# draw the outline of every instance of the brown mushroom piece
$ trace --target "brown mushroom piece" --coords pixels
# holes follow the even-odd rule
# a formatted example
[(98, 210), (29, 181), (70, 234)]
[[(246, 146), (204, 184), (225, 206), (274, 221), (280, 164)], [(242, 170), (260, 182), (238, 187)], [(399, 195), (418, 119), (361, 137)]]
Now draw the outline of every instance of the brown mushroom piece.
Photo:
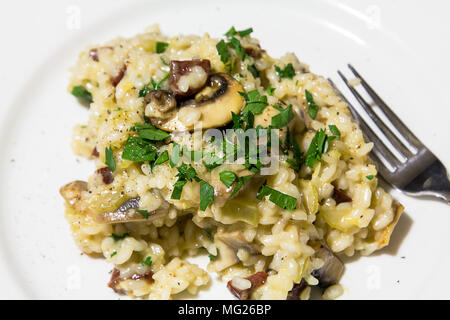
[(153, 90), (148, 93), (144, 98), (144, 102), (146, 103), (145, 111), (145, 115), (148, 117), (155, 118), (161, 120), (167, 119), (171, 118), (176, 115), (176, 110), (177, 102), (173, 94), (166, 90)]
[(113, 211), (96, 214), (94, 218), (97, 223), (106, 224), (110, 224), (127, 222), (150, 221), (163, 217), (168, 214), (169, 210), (169, 204), (165, 202), (157, 209), (151, 212), (148, 212), (147, 218), (142, 214), (137, 211), (139, 208), (139, 203), (140, 197), (136, 197), (134, 198), (130, 198), (123, 202), (117, 209)]
[(65, 199), (67, 203), (71, 208), (80, 213), (87, 212), (87, 204), (84, 200), (84, 193), (88, 190), (87, 186), (87, 182), (83, 181), (76, 180), (67, 184), (60, 188), (60, 192), (61, 196)]
[(251, 254), (256, 254), (261, 252), (261, 248), (257, 244), (249, 243), (244, 237), (243, 233), (240, 231), (232, 231), (234, 232), (218, 233), (216, 234), (216, 238), (223, 242), (230, 247), (236, 252), (240, 249), (244, 249), (246, 250)]
[[(145, 116), (148, 117), (153, 125), (165, 131), (171, 132), (178, 131), (192, 131), (194, 128), (194, 123), (201, 123), (203, 129), (215, 128), (220, 127), (228, 123), (232, 120), (232, 112), (239, 114), (244, 104), (244, 99), (238, 92), (245, 92), (240, 83), (226, 73), (218, 73), (209, 76), (206, 86), (192, 99), (180, 103), (177, 108), (161, 115), (161, 112), (157, 113), (153, 113), (151, 108), (146, 109)], [(188, 122), (185, 120), (194, 114), (195, 121)]]
[(170, 61), (170, 71), (169, 86), (171, 90), (177, 98), (191, 96), (199, 92), (206, 84), (211, 68), (210, 61), (206, 59), (195, 59), (191, 60), (178, 61), (174, 60)]
[(315, 257), (320, 258), (324, 263), (322, 267), (313, 271), (312, 275), (319, 280), (318, 286), (321, 288), (326, 288), (334, 284), (338, 283), (343, 273), (344, 269), (344, 265), (334, 253), (324, 245), (322, 243), (319, 248), (316, 252)]

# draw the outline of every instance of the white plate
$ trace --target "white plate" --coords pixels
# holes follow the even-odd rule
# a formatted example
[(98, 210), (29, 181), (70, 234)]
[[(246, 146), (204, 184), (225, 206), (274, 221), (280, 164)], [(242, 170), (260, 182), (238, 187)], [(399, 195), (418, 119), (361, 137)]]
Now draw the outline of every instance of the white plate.
[[(48, 1), (9, 2), (10, 10), (2, 10), (0, 18), (3, 45), (0, 86), (4, 103), (0, 109), (0, 143), (1, 147), (0, 174), (0, 271), (2, 275), (1, 298), (118, 298), (106, 285), (111, 267), (101, 259), (93, 259), (81, 254), (72, 241), (68, 225), (64, 219), (63, 201), (58, 194), (59, 187), (68, 181), (87, 178), (94, 165), (73, 156), (69, 144), (73, 125), (86, 121), (87, 113), (66, 90), (69, 69), (83, 47), (119, 36), (129, 36), (140, 32), (149, 24), (158, 23), (167, 34), (208, 32), (217, 38), (232, 25), (241, 28), (252, 26), (263, 47), (273, 56), (279, 56), (288, 51), (294, 51), (302, 61), (308, 62), (314, 72), (335, 78), (335, 71), (351, 61), (401, 117), (448, 167), (450, 163), (448, 120), (450, 116), (447, 76), (450, 70), (449, 23), (445, 14), (450, 7), (448, 2), (434, 3), (432, 7), (424, 2), (400, 1), (266, 1), (188, 1), (78, 1)], [(448, 291), (450, 259), (448, 253), (450, 216), (449, 207), (437, 201), (412, 199), (393, 190), (393, 195), (407, 207), (406, 214), (401, 218), (390, 247), (368, 258), (350, 259), (342, 282), (345, 288), (344, 299), (417, 298), (450, 298)], [(216, 282), (209, 290), (201, 293), (200, 298), (231, 299), (223, 283)]]

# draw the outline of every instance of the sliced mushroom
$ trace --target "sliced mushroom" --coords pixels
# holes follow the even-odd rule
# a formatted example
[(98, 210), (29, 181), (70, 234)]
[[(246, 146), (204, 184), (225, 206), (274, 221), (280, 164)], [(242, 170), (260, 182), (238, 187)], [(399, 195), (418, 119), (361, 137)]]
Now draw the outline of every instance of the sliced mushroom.
[(216, 238), (220, 240), (230, 247), (236, 252), (240, 249), (246, 249), (251, 254), (256, 254), (261, 252), (261, 248), (257, 244), (251, 243), (248, 242), (241, 231), (232, 231), (234, 232), (218, 233), (216, 234)]
[(205, 85), (211, 69), (210, 61), (206, 59), (195, 59), (191, 60), (180, 61), (172, 60), (170, 63), (170, 72), (169, 85), (171, 90), (177, 98), (191, 96), (201, 90)]
[(308, 286), (305, 280), (304, 281), (303, 277), (299, 284), (294, 284), (293, 287), (288, 293), (286, 300), (300, 300), (300, 295), (304, 289)]
[(377, 249), (380, 249), (388, 245), (390, 240), (391, 235), (402, 214), (404, 210), (404, 207), (399, 202), (395, 201), (393, 204), (393, 209), (395, 213), (395, 215), (393, 221), (383, 230), (381, 235), (378, 239), (377, 244)]
[(164, 90), (155, 90), (148, 92), (144, 99), (145, 103), (147, 104), (145, 108), (145, 116), (151, 118), (163, 119), (167, 119), (171, 118), (176, 115), (176, 107), (177, 103), (174, 96), (171, 92)]
[(136, 273), (129, 277), (121, 278), (120, 275), (120, 270), (116, 268), (114, 268), (112, 272), (110, 281), (108, 283), (108, 287), (109, 287), (114, 290), (115, 293), (121, 294), (125, 294), (127, 292), (122, 288), (120, 288), (120, 283), (123, 281), (129, 280), (140, 281), (145, 281), (149, 283), (153, 283), (154, 281), (153, 276), (153, 272), (149, 271), (143, 274), (140, 274)]
[[(241, 300), (246, 300), (250, 299), (252, 294), (256, 289), (264, 284), (267, 280), (268, 275), (265, 271), (261, 271), (251, 275), (244, 279), (240, 278), (236, 278), (231, 280), (227, 283), (227, 287), (234, 296)], [(239, 282), (243, 282), (235, 280), (246, 280), (251, 283), (247, 284), (247, 288), (244, 289), (239, 286)]]
[(125, 64), (123, 64), (121, 68), (120, 68), (115, 76), (110, 77), (110, 81), (113, 86), (116, 87), (122, 79), (123, 78), (125, 74), (127, 69), (127, 65)]
[(159, 208), (151, 212), (148, 212), (148, 219), (142, 214), (137, 211), (139, 208), (139, 203), (140, 197), (131, 198), (122, 203), (117, 209), (113, 211), (96, 214), (94, 218), (97, 223), (106, 224), (110, 224), (127, 222), (150, 221), (159, 218), (163, 217), (168, 214), (169, 210), (169, 204), (166, 202)]
[(145, 113), (153, 125), (165, 131), (173, 132), (176, 131), (193, 131), (195, 123), (201, 122), (203, 129), (214, 128), (222, 126), (233, 120), (231, 112), (239, 113), (244, 105), (244, 99), (239, 93), (244, 91), (240, 83), (226, 73), (219, 73), (210, 76), (205, 87), (196, 95), (194, 99), (182, 102), (176, 110), (176, 112), (170, 111), (170, 115), (166, 117)]
[(352, 200), (344, 191), (335, 187), (334, 190), (332, 197), (336, 201), (336, 205), (345, 202), (351, 202)]
[(110, 168), (108, 167), (102, 167), (104, 168), (97, 169), (94, 173), (100, 175), (104, 184), (110, 184), (113, 182), (114, 178), (113, 174)]
[(217, 249), (219, 253), (217, 258), (213, 262), (214, 268), (215, 268), (217, 272), (221, 271), (239, 262), (239, 260), (236, 255), (236, 252), (230, 247), (221, 241), (217, 240), (218, 241), (215, 241)]
[(338, 283), (341, 277), (344, 270), (344, 265), (334, 253), (324, 245), (320, 243), (320, 245), (316, 251), (315, 257), (319, 258), (325, 262), (322, 267), (313, 271), (311, 274), (320, 281), (318, 286), (322, 288), (326, 288), (334, 284)]
[(84, 194), (87, 190), (87, 182), (78, 180), (69, 183), (64, 186), (60, 189), (60, 193), (62, 197), (66, 200), (67, 204), (76, 211), (82, 213), (87, 211), (87, 205), (84, 199)]

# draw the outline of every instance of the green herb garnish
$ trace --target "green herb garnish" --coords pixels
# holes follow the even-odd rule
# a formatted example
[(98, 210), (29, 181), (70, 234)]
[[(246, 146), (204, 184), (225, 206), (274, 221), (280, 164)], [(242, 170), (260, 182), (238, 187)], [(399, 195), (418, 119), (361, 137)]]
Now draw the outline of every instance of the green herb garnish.
[(241, 92), (238, 93), (246, 100), (246, 105), (244, 109), (243, 110), (244, 113), (249, 111), (253, 113), (255, 115), (261, 114), (268, 104), (267, 100), (267, 96), (263, 95), (263, 96), (260, 95), (258, 90), (255, 89), (247, 93)]
[(178, 165), (179, 162), (181, 158), (180, 152), (181, 148), (180, 145), (175, 143), (173, 147), (172, 152), (170, 158), (170, 166), (173, 168)]
[(259, 70), (254, 66), (256, 65), (249, 65), (247, 68), (248, 71), (252, 74), (254, 78), (260, 77), (260, 75)]
[(316, 160), (321, 161), (322, 157), (322, 154), (326, 153), (328, 149), (329, 142), (336, 138), (335, 136), (328, 137), (323, 129), (319, 129), (311, 141), (311, 143), (305, 156), (305, 162), (307, 166), (313, 168)]
[(152, 258), (151, 256), (147, 256), (144, 260), (142, 260), (141, 264), (143, 265), (141, 266), (146, 266), (150, 267), (152, 264)]
[(305, 89), (305, 96), (307, 101), (308, 107), (308, 112), (311, 118), (314, 119), (316, 118), (319, 107), (317, 105), (314, 101), (314, 99), (312, 95), (309, 91)]
[(138, 132), (140, 137), (146, 139), (156, 141), (161, 141), (166, 139), (170, 137), (170, 134), (157, 128), (150, 124), (146, 124), (142, 125), (137, 125), (129, 129), (132, 131), (136, 131)]
[(275, 66), (275, 70), (278, 75), (281, 79), (283, 78), (287, 78), (292, 79), (295, 75), (295, 70), (293, 67), (292, 63), (288, 63), (284, 69), (282, 69), (277, 66)]
[(184, 186), (187, 182), (186, 180), (177, 180), (175, 184), (174, 183), (174, 188), (172, 193), (171, 195), (171, 199), (179, 200), (181, 198), (182, 190)]
[(117, 251), (113, 251), (110, 255), (110, 259), (111, 258), (117, 254)]
[(158, 158), (156, 160), (153, 165), (159, 165), (164, 163), (169, 160), (169, 155), (167, 150), (163, 152), (164, 153), (159, 154)]
[(285, 126), (293, 119), (294, 115), (292, 111), (292, 105), (289, 105), (286, 109), (282, 109), (282, 111), (271, 119), (271, 127), (277, 129), (279, 129)]
[(238, 180), (235, 185), (232, 192), (229, 197), (230, 198), (234, 196), (244, 185), (246, 182), (254, 176), (254, 174), (250, 175), (244, 176), (241, 177), (238, 177)]
[(71, 94), (78, 98), (82, 99), (90, 103), (94, 102), (93, 101), (92, 94), (86, 89), (83, 86), (79, 85), (81, 86), (76, 86), (72, 88)]
[(140, 214), (146, 219), (148, 219), (149, 215), (149, 212), (146, 210), (142, 210), (138, 209), (140, 210), (135, 210)]
[(368, 175), (365, 177), (369, 180), (372, 180), (374, 177), (374, 175)]
[(272, 84), (269, 84), (266, 90), (266, 91), (269, 96), (273, 96), (275, 89), (276, 88), (272, 88), (271, 85)]
[(169, 45), (168, 43), (162, 42), (157, 42), (156, 45), (156, 51), (158, 54), (163, 53), (164, 53)]
[(156, 90), (160, 90), (161, 88), (162, 83), (168, 79), (170, 75), (170, 73), (167, 73), (165, 77), (164, 77), (158, 82), (152, 79), (151, 80), (150, 84), (144, 86), (139, 92), (139, 97), (144, 97), (151, 91)]
[(109, 167), (112, 172), (114, 172), (116, 168), (116, 163), (114, 158), (114, 154), (111, 145), (109, 147), (105, 148), (105, 164)]
[(250, 28), (240, 31), (235, 30), (235, 28), (233, 25), (225, 34), (225, 36), (229, 37), (233, 36), (237, 34), (241, 37), (244, 37), (252, 33), (254, 29)]
[(156, 146), (148, 141), (147, 141), (140, 137), (134, 136), (130, 136), (127, 141), (124, 147), (124, 150), (122, 154), (122, 158), (128, 160), (135, 162), (153, 161), (156, 157)]
[(337, 140), (340, 140), (341, 134), (338, 128), (336, 127), (338, 126), (333, 125), (329, 125), (330, 132), (337, 137)]
[(125, 233), (122, 235), (117, 235), (113, 233), (112, 232), (111, 236), (114, 240), (115, 241), (123, 240), (125, 238), (129, 236), (129, 233)]
[(258, 192), (257, 199), (262, 200), (265, 196), (269, 196), (269, 200), (278, 206), (286, 210), (291, 211), (295, 209), (296, 208), (297, 200), (296, 198), (276, 190), (269, 187), (268, 187), (265, 182), (261, 187)]
[(223, 171), (219, 173), (220, 179), (227, 187), (229, 187), (236, 181), (237, 177), (237, 176), (234, 172), (230, 171)]
[(205, 211), (208, 206), (213, 204), (214, 196), (214, 188), (206, 182), (202, 180), (200, 183), (200, 210)]

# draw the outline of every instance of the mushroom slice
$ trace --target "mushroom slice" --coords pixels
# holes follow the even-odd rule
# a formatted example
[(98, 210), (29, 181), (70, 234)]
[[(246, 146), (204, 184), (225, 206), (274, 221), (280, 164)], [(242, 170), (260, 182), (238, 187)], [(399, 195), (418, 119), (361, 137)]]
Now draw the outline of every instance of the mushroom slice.
[(145, 103), (147, 104), (145, 108), (145, 116), (149, 118), (156, 118), (162, 120), (171, 118), (176, 115), (176, 107), (177, 103), (175, 97), (171, 92), (164, 90), (153, 90), (148, 93), (144, 98)]
[(240, 83), (226, 73), (218, 73), (210, 76), (205, 87), (192, 99), (181, 103), (176, 112), (172, 112), (168, 117), (159, 117), (151, 115), (147, 115), (153, 125), (165, 131), (173, 132), (176, 131), (193, 131), (195, 123), (201, 123), (203, 129), (220, 127), (228, 123), (232, 120), (232, 112), (239, 114), (244, 104), (244, 99), (238, 92), (245, 92)]
[(60, 194), (66, 201), (69, 206), (76, 211), (82, 213), (87, 211), (87, 206), (84, 200), (83, 193), (88, 190), (87, 186), (87, 182), (83, 181), (76, 180), (67, 184), (60, 189)]
[[(272, 106), (267, 106), (263, 111), (261, 114), (255, 115), (254, 124), (255, 129), (256, 127), (260, 126), (264, 128), (268, 128), (271, 126), (272, 122), (272, 118), (280, 113), (281, 112)], [(280, 139), (280, 141), (285, 141), (288, 129), (292, 133), (295, 123), (292, 119), (288, 124), (288, 125), (279, 129), (278, 135)]]
[(227, 287), (234, 296), (240, 300), (249, 300), (256, 289), (261, 286), (264, 285), (267, 280), (268, 275), (265, 271), (261, 271), (251, 275), (245, 279), (237, 277), (234, 278), (227, 283)]
[(219, 253), (217, 259), (212, 262), (216, 271), (218, 272), (223, 270), (239, 262), (239, 260), (236, 255), (236, 252), (230, 247), (223, 242), (219, 240), (216, 240), (215, 242), (217, 249)]
[(99, 213), (94, 218), (97, 223), (105, 224), (109, 224), (129, 222), (147, 221), (151, 221), (155, 219), (163, 217), (168, 214), (169, 210), (169, 204), (166, 202), (163, 203), (160, 208), (148, 213), (148, 218), (136, 211), (139, 209), (139, 203), (140, 197), (128, 199), (119, 206), (115, 211)]
[(169, 82), (170, 90), (174, 93), (177, 98), (191, 96), (201, 90), (206, 83), (211, 69), (210, 61), (206, 59), (194, 59), (192, 60), (179, 61), (173, 60), (170, 63), (170, 75)]
[(316, 250), (315, 257), (319, 258), (325, 262), (322, 267), (313, 271), (312, 275), (319, 280), (318, 286), (322, 288), (326, 288), (334, 284), (338, 283), (341, 277), (344, 270), (344, 265), (331, 250), (324, 245), (320, 243), (320, 247)]
[(259, 253), (261, 252), (261, 248), (256, 244), (250, 243), (245, 239), (243, 233), (240, 231), (232, 231), (234, 232), (218, 233), (216, 234), (216, 238), (223, 242), (230, 247), (236, 252), (240, 249), (245, 249), (250, 252), (248, 253), (255, 254)]

